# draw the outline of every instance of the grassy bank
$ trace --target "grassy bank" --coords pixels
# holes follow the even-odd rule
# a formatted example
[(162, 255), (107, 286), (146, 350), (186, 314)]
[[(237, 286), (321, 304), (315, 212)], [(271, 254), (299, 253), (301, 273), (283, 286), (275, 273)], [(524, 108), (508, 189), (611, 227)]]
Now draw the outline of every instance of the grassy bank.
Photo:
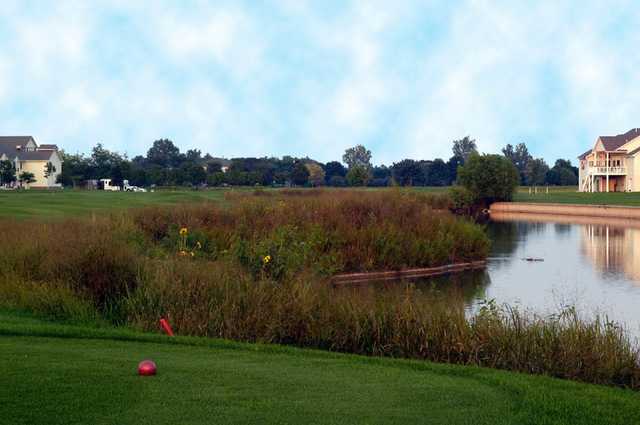
[(550, 192), (547, 194), (544, 188), (539, 188), (537, 194), (529, 194), (528, 188), (521, 188), (514, 196), (514, 202), (553, 203), (582, 204), (589, 205), (610, 205), (633, 206), (640, 206), (640, 192), (624, 193), (626, 192), (592, 193), (583, 193), (577, 192), (577, 187), (569, 188), (550, 188)]
[(193, 190), (167, 190), (144, 193), (92, 191), (74, 190), (52, 191), (29, 190), (25, 191), (0, 191), (0, 219), (52, 219), (73, 216), (89, 215), (93, 212), (102, 213), (113, 210), (141, 207), (153, 205), (163, 205), (167, 206), (185, 203), (190, 203), (208, 201), (218, 201), (223, 198), (224, 190), (197, 191)]
[[(401, 360), (379, 359), (265, 345), (250, 345), (210, 339), (180, 337), (175, 339), (123, 330), (51, 324), (0, 312), (0, 374), (3, 378), (0, 393), (3, 408), (0, 423), (14, 425), (36, 423), (61, 424), (80, 424), (267, 423), (420, 423), (445, 424), (628, 424), (640, 421), (640, 398), (634, 392), (485, 369)], [(138, 377), (135, 373), (137, 362), (150, 357), (158, 364), (159, 375), (149, 378)]]
[(103, 217), (41, 223), (0, 223), (0, 233), (13, 243), (0, 246), (0, 307), (27, 309), (47, 317), (112, 322), (146, 330), (156, 329), (158, 317), (168, 317), (179, 333), (251, 342), (274, 343), (375, 356), (402, 357), (497, 368), (640, 389), (640, 353), (620, 327), (601, 318), (583, 320), (571, 309), (544, 318), (490, 303), (475, 315), (465, 315), (464, 301), (455, 297), (441, 299), (399, 282), (395, 290), (335, 289), (328, 284), (333, 273), (438, 265), (485, 258), (488, 245), (480, 226), (451, 216), (445, 209), (448, 200), (440, 195), (401, 191), (311, 191), (249, 192), (228, 196), (223, 207), (204, 205), (149, 209)]

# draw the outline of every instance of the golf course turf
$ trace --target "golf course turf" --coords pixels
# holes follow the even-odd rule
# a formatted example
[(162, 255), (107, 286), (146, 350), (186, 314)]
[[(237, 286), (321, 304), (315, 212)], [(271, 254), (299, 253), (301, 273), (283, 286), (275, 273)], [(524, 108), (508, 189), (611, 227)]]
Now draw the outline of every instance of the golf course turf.
[[(640, 394), (624, 390), (479, 368), (444, 365), (415, 361), (373, 358), (267, 345), (243, 344), (203, 338), (173, 338), (118, 329), (56, 324), (4, 312), (0, 317), (0, 424), (188, 424), (223, 423), (420, 423), (437, 424), (640, 424)], [(142, 377), (136, 375), (137, 363), (148, 358), (158, 363), (158, 376)]]

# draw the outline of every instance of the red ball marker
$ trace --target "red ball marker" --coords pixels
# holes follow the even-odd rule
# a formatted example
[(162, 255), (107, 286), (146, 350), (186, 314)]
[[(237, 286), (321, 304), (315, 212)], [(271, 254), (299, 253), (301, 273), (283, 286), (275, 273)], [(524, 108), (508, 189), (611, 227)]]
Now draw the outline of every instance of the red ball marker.
[(156, 365), (153, 361), (149, 360), (145, 360), (141, 362), (140, 362), (138, 366), (138, 374), (141, 376), (151, 376), (156, 375), (157, 369)]

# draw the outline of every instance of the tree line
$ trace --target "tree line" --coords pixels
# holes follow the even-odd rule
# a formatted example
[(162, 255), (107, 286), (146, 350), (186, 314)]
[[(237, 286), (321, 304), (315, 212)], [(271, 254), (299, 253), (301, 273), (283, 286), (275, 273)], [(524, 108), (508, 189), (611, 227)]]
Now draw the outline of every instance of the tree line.
[[(91, 151), (90, 155), (61, 153), (64, 165), (57, 181), (67, 187), (78, 187), (90, 180), (112, 178), (112, 184), (121, 185), (124, 179), (137, 186), (221, 186), (225, 185), (242, 186), (379, 186), (450, 186), (458, 180), (458, 168), (465, 163), (471, 155), (478, 153), (476, 141), (468, 136), (452, 142), (452, 155), (446, 162), (442, 159), (426, 160), (404, 159), (391, 165), (373, 165), (371, 151), (360, 145), (347, 149), (342, 157), (342, 161), (319, 162), (310, 158), (282, 157), (244, 157), (228, 159), (215, 157), (192, 148), (183, 153), (170, 139), (156, 140), (146, 154), (130, 158), (117, 152), (109, 150), (99, 143)], [(569, 160), (560, 159), (550, 168), (543, 159), (533, 157), (523, 142), (515, 146), (507, 144), (501, 153), (518, 169), (520, 185), (577, 185), (578, 171)]]

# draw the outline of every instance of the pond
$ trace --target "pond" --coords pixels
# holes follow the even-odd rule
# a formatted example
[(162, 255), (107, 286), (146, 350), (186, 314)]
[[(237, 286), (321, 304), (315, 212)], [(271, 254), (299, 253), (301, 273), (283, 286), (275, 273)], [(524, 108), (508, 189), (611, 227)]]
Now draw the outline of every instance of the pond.
[[(486, 271), (469, 272), (445, 278), (460, 288), (470, 309), (474, 310), (486, 300), (494, 299), (499, 304), (505, 303), (542, 314), (555, 313), (565, 306), (576, 306), (579, 312), (585, 315), (606, 314), (610, 319), (624, 324), (632, 335), (640, 336), (640, 221), (603, 219), (591, 219), (562, 216), (518, 214), (500, 214), (492, 217), (487, 229), (492, 241), (492, 249)], [(419, 285), (437, 285), (438, 281), (430, 280)]]

